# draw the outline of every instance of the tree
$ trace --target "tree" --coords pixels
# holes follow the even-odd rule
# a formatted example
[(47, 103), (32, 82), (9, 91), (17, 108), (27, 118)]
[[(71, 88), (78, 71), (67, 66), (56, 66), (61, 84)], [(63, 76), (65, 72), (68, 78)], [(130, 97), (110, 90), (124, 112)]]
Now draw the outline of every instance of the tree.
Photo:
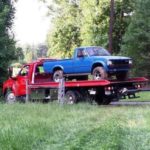
[(61, 57), (69, 57), (72, 55), (72, 51), (74, 48), (75, 47), (79, 46), (81, 42), (80, 37), (80, 23), (78, 19), (77, 19), (80, 12), (79, 8), (77, 4), (77, 3), (64, 0), (58, 1), (60, 0), (56, 1), (57, 5), (59, 6), (57, 10), (57, 15), (54, 20), (54, 25), (53, 30), (49, 33), (48, 40), (48, 49), (49, 47), (48, 54), (49, 56), (53, 56), (57, 54), (58, 57), (58, 55)]
[(150, 11), (149, 7), (150, 5), (150, 1), (148, 0), (136, 0), (135, 9), (135, 10), (133, 13), (131, 22), (123, 39), (124, 43), (122, 46), (122, 53), (132, 57), (134, 61), (134, 68), (133, 73), (137, 75), (141, 75), (150, 76), (150, 50), (149, 52), (150, 44)]
[(17, 62), (22, 63), (23, 63), (24, 57), (23, 49), (21, 47), (17, 47), (16, 49), (17, 57), (18, 58)]
[(34, 45), (26, 45), (22, 48), (24, 49), (24, 53), (25, 57), (24, 60), (27, 64), (28, 63), (37, 59), (37, 47)]
[[(110, 14), (110, 0), (100, 0), (102, 1), (97, 0), (93, 1), (94, 0), (90, 0), (88, 1), (81, 1), (80, 3), (80, 7), (82, 12), (81, 21), (81, 33), (82, 45), (99, 45), (108, 48), (109, 41), (108, 38)], [(131, 16), (130, 15), (133, 11), (134, 7), (134, 3), (133, 0), (115, 0), (114, 7), (114, 15), (112, 33), (112, 52), (117, 54), (120, 52), (122, 41), (122, 37), (124, 36), (126, 29), (129, 25)]]
[(80, 19), (82, 24), (81, 29), (81, 33), (82, 45), (94, 45), (98, 46), (100, 45), (106, 47), (107, 47), (108, 43), (108, 34), (109, 16), (109, 5), (108, 0), (104, 0), (98, 1), (99, 0), (93, 1), (94, 0), (90, 0), (88, 1), (81, 1), (80, 6), (82, 11), (82, 15)]
[[(56, 2), (58, 10), (53, 8), (54, 7), (50, 7), (51, 12), (54, 11), (58, 13), (54, 17), (54, 22), (53, 28), (51, 32), (49, 32), (48, 40), (48, 44), (49, 50), (47, 55), (56, 56), (56, 54), (60, 56), (70, 56), (74, 47), (78, 46), (87, 45), (104, 46), (102, 47), (108, 48), (109, 41), (108, 37), (110, 14), (110, 0), (90, 0), (86, 1), (80, 0), (58, 0), (54, 2)], [(131, 16), (130, 15), (133, 11), (133, 0), (115, 0), (114, 9), (114, 20), (112, 38), (112, 53), (119, 53), (122, 42), (122, 37), (124, 36), (126, 29), (129, 25)]]
[(38, 45), (25, 45), (23, 48), (23, 50), (25, 55), (24, 60), (24, 62), (28, 63), (32, 61), (34, 61), (40, 58), (46, 58), (47, 56), (47, 49), (48, 49), (46, 45), (44, 44), (40, 44)]
[(123, 37), (129, 24), (130, 24), (131, 18), (131, 14), (133, 13), (134, 9), (134, 2), (135, 4), (134, 0), (115, 0), (114, 9), (114, 19), (113, 30), (112, 41), (113, 53), (117, 53), (116, 54), (120, 53), (121, 47), (123, 41)]
[(13, 21), (14, 17), (14, 13), (15, 11), (12, 2), (9, 0), (0, 0), (0, 74), (1, 72), (0, 78), (0, 82), (1, 84), (6, 77), (7, 71), (7, 69), (11, 61), (17, 58), (16, 51), (15, 42), (13, 38), (13, 36), (11, 32), (11, 28)]
[(46, 45), (45, 44), (41, 44), (37, 46), (37, 58), (45, 58), (47, 55), (47, 49), (48, 49)]

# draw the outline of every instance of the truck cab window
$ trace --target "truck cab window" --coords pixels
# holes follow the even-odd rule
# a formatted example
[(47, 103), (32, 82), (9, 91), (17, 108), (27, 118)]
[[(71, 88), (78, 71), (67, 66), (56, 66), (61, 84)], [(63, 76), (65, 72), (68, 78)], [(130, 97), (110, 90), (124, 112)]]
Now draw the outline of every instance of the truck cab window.
[(23, 76), (27, 76), (28, 75), (29, 67), (30, 66), (26, 66), (22, 68), (19, 74), (19, 75)]
[(110, 53), (108, 51), (101, 47), (89, 47), (88, 46), (87, 51), (90, 56), (110, 56)]
[(42, 65), (38, 65), (40, 66), (36, 66), (35, 73), (38, 74), (43, 74), (44, 73), (44, 69)]
[(82, 57), (87, 56), (86, 51), (85, 53), (84, 49), (78, 49), (77, 56), (78, 58)]

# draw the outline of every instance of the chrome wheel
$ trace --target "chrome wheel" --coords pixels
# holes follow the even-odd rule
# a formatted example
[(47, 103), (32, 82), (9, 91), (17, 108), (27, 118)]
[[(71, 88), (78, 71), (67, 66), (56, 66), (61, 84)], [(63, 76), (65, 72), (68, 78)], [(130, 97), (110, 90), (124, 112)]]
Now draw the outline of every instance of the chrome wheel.
[(95, 80), (102, 80), (107, 78), (107, 74), (103, 67), (97, 66), (99, 67), (96, 67), (94, 68), (92, 73), (94, 81)]
[(53, 75), (53, 81), (55, 82), (59, 82), (61, 78), (62, 80), (63, 77), (63, 71), (61, 70), (56, 70)]
[(12, 103), (16, 102), (16, 98), (15, 94), (11, 91), (8, 91), (6, 95), (5, 94), (5, 99), (6, 103), (12, 104)]
[(73, 104), (77, 102), (77, 97), (76, 92), (75, 92), (71, 90), (69, 91), (67, 91), (65, 95), (65, 103), (68, 104)]

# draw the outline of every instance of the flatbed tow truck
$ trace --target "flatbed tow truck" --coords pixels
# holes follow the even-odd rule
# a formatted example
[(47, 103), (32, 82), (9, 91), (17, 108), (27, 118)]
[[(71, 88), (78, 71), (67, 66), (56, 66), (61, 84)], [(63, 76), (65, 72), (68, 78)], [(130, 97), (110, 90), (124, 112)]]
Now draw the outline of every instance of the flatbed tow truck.
[[(76, 102), (84, 101), (95, 102), (100, 105), (107, 105), (111, 102), (114, 101), (118, 101), (122, 98), (126, 98), (127, 95), (130, 98), (136, 98), (136, 93), (142, 90), (142, 89), (146, 84), (149, 80), (143, 77), (138, 77), (136, 78), (130, 78), (126, 80), (122, 81), (112, 80), (96, 80), (68, 81), (64, 81), (63, 85), (64, 89), (64, 103), (71, 104), (78, 103)], [(3, 85), (3, 93), (6, 102), (11, 103), (15, 102), (17, 100), (25, 102), (29, 100), (33, 101), (37, 100), (41, 100), (45, 102), (56, 100), (58, 97), (58, 90), (60, 87), (60, 83), (52, 81), (52, 74), (45, 73), (43, 67), (43, 62), (47, 60), (46, 59), (42, 59), (37, 61), (23, 65), (17, 76), (13, 77), (10, 75), (9, 79), (4, 82)]]

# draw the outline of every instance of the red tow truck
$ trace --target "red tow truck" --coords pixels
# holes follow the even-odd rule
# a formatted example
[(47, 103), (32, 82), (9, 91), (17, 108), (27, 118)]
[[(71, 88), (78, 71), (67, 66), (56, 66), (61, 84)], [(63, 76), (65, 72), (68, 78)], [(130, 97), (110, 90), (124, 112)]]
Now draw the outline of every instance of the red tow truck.
[[(124, 97), (124, 99), (127, 95), (129, 98), (136, 97), (136, 92), (139, 92), (143, 86), (147, 83), (147, 79), (143, 77), (140, 77), (136, 78), (130, 78), (124, 81), (110, 80), (87, 80), (77, 81), (79, 80), (73, 81), (65, 81), (64, 84), (65, 102), (71, 104), (76, 103), (82, 101), (86, 101), (95, 102), (98, 104), (106, 105), (113, 101), (117, 101)], [(52, 78), (52, 74), (46, 73), (44, 71), (43, 66), (43, 62), (48, 60), (46, 59), (42, 59), (34, 62), (33, 62), (23, 65), (17, 76), (13, 77), (10, 75), (9, 79), (4, 82), (3, 85), (3, 94), (5, 98), (5, 101), (9, 103), (15, 102), (17, 100), (25, 102), (26, 100), (27, 95), (28, 95), (30, 100), (36, 100), (49, 101), (56, 100), (58, 95), (58, 91), (59, 83), (53, 81)], [(53, 61), (53, 59), (49, 59), (48, 61)]]

